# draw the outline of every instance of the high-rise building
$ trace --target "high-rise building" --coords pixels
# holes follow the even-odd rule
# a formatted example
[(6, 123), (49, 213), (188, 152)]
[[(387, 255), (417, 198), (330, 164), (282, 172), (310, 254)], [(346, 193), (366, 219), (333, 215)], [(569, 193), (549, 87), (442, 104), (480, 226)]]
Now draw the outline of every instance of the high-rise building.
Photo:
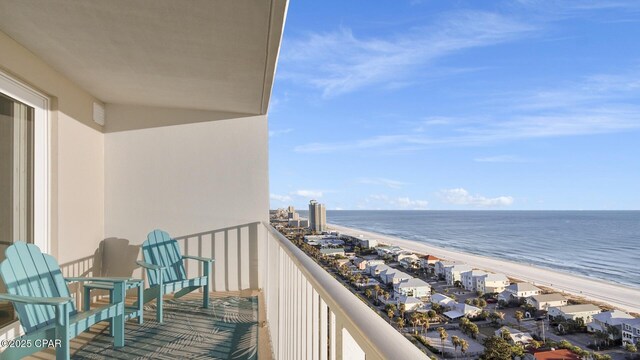
[(319, 203), (315, 200), (311, 200), (309, 204), (309, 226), (312, 231), (318, 232), (322, 232), (326, 230), (326, 210), (324, 204)]

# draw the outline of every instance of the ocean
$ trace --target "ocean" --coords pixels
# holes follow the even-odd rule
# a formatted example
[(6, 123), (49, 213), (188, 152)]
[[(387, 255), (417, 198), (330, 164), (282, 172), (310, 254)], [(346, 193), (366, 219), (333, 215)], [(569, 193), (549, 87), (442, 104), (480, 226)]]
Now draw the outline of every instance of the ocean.
[(640, 211), (342, 211), (327, 211), (327, 222), (348, 227), (366, 230), (417, 242), (479, 255), (535, 265), (561, 271), (618, 283), (640, 288)]

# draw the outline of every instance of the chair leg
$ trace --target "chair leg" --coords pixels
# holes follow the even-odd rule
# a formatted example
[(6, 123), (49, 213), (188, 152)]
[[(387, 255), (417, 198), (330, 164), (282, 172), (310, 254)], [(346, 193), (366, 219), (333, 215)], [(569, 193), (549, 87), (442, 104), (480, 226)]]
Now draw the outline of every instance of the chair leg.
[(210, 278), (211, 268), (212, 264), (209, 262), (207, 262), (204, 267), (204, 275), (206, 278), (206, 283), (204, 287), (203, 302), (203, 308), (207, 309), (209, 306), (209, 302), (210, 282)]
[(144, 320), (143, 316), (144, 304), (144, 299), (143, 282), (140, 282), (138, 286), (138, 324), (143, 324)]
[[(108, 320), (109, 324), (110, 332), (110, 336), (113, 337), (114, 337), (114, 325), (113, 318), (112, 318)], [(113, 299), (114, 293), (112, 289), (110, 289), (109, 292), (109, 297), (110, 301)]]
[(56, 339), (60, 341), (59, 345), (56, 349), (56, 360), (63, 359), (70, 360), (70, 344), (69, 321), (69, 304), (65, 304), (56, 307), (56, 326), (55, 331)]
[(164, 286), (163, 281), (162, 272), (159, 272), (158, 281), (158, 292), (157, 303), (156, 318), (157, 322), (162, 323), (163, 323), (163, 302)]
[(114, 347), (118, 348), (124, 346), (125, 344), (124, 332), (125, 316), (124, 304), (126, 288), (126, 282), (114, 284), (113, 294), (111, 294), (111, 304), (117, 304), (117, 315), (112, 319), (112, 323), (111, 329), (113, 333), (114, 341)]

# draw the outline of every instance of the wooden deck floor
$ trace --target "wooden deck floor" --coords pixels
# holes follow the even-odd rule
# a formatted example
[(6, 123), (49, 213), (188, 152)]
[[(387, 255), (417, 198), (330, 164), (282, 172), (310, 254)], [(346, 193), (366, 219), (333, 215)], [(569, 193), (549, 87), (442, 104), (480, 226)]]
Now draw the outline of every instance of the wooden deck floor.
[[(163, 357), (177, 359), (183, 356), (170, 354), (172, 353), (187, 355), (196, 355), (197, 350), (202, 358), (202, 351), (208, 351), (208, 357), (215, 358), (259, 359), (272, 360), (268, 330), (265, 325), (265, 314), (264, 303), (260, 292), (248, 290), (236, 292), (211, 293), (212, 313), (202, 315), (199, 320), (207, 319), (207, 328), (201, 331), (196, 327), (188, 326), (190, 334), (180, 333), (189, 321), (202, 325), (203, 321), (194, 320), (194, 314), (190, 312), (182, 312), (179, 306), (186, 304), (198, 304), (202, 295), (198, 293), (190, 294), (172, 303), (172, 296), (166, 296), (165, 317), (165, 324), (160, 325), (155, 322), (155, 302), (148, 303), (145, 307), (145, 324), (139, 325), (136, 319), (129, 320), (125, 325), (126, 341), (125, 347), (121, 349), (114, 349), (107, 322), (97, 324), (87, 331), (74, 339), (71, 344), (72, 358), (83, 359), (117, 358), (121, 359), (136, 358), (159, 358), (158, 353), (162, 353)], [(233, 334), (233, 332), (246, 332), (247, 326), (240, 327), (228, 326), (224, 322), (226, 317), (231, 321), (253, 322), (252, 334), (257, 332), (257, 346), (248, 344), (246, 339), (240, 340), (246, 349), (240, 349), (235, 345), (243, 334)], [(238, 319), (243, 316), (229, 308), (241, 303), (237, 299), (255, 299), (257, 303), (257, 319)], [(55, 359), (54, 351), (48, 350), (33, 355), (29, 359)], [(217, 318), (218, 326), (211, 326), (209, 321), (212, 316)], [(129, 303), (135, 302), (135, 297), (127, 297)], [(206, 329), (214, 327), (215, 334)], [(209, 334), (201, 337), (199, 332)], [(196, 339), (184, 340), (189, 336)], [(163, 346), (167, 348), (158, 350)]]

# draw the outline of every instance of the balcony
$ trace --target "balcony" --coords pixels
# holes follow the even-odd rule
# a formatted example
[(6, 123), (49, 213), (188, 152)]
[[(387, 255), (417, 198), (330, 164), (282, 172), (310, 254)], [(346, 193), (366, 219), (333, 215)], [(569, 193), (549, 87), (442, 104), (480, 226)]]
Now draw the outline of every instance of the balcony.
[[(0, 259), (5, 246), (20, 240), (32, 242), (59, 261), (66, 276), (145, 276), (134, 264), (140, 256), (140, 245), (149, 231), (159, 227), (178, 237), (184, 254), (216, 258), (212, 283), (215, 306), (212, 313), (198, 313), (187, 304), (169, 301), (174, 324), (169, 333), (149, 318), (144, 324), (127, 323), (127, 346), (116, 353), (106, 340), (105, 325), (96, 326), (73, 343), (77, 358), (152, 356), (157, 351), (179, 358), (203, 351), (213, 358), (346, 359), (425, 358), (421, 352), (313, 261), (268, 225), (269, 201), (268, 145), (269, 135), (267, 116), (288, 3), (284, 0), (189, 1), (155, 0), (126, 1), (0, 0), (0, 95), (34, 112), (33, 154), (28, 152), (34, 181), (22, 181), (35, 199), (5, 194), (19, 203), (2, 209), (3, 222), (15, 208), (28, 209), (34, 218), (20, 223), (24, 239), (15, 228), (0, 240)], [(8, 318), (9, 325), (0, 330), (0, 338), (12, 338), (20, 332), (19, 323)], [(1, 176), (17, 183), (16, 171), (4, 161)], [(15, 132), (1, 129), (3, 136), (18, 144)], [(201, 271), (194, 264), (186, 264), (189, 276)], [(6, 116), (2, 120), (11, 125), (19, 120)], [(190, 327), (191, 314), (202, 320)], [(74, 287), (75, 297), (80, 301), (80, 289)]]
[[(204, 357), (239, 359), (416, 359), (427, 358), (424, 354), (310, 258), (267, 223), (255, 222), (176, 238), (185, 254), (217, 258), (212, 287), (244, 288), (243, 283), (256, 285), (254, 289), (211, 292), (212, 306), (209, 310), (200, 308), (201, 294), (196, 293), (177, 300), (168, 296), (165, 305), (165, 324), (161, 325), (155, 321), (154, 301), (147, 304), (144, 325), (131, 320), (126, 325), (126, 347), (119, 349), (113, 349), (107, 322), (97, 325), (71, 343), (74, 358), (123, 358), (161, 355), (175, 358)], [(104, 244), (105, 251), (61, 266), (65, 276), (87, 276), (104, 274), (103, 269), (109, 257), (121, 244)], [(53, 358), (53, 352), (40, 352), (35, 358)], [(78, 302), (82, 299), (80, 287), (73, 289)], [(195, 276), (199, 269), (187, 266), (187, 272)], [(106, 300), (96, 297), (97, 304)]]

